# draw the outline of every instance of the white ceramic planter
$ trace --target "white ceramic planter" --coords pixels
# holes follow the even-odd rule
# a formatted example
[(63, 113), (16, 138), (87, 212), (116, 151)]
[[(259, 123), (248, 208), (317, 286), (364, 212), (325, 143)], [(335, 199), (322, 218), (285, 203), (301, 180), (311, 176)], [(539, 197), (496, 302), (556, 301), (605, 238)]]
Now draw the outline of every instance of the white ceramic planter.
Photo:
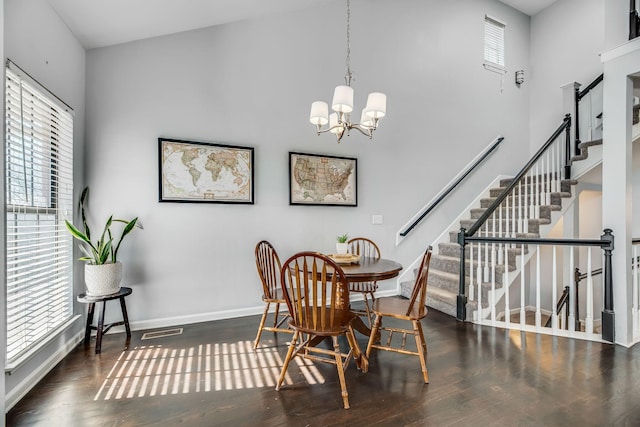
[(336, 250), (337, 254), (346, 254), (348, 251), (348, 243), (336, 243)]
[(85, 264), (85, 279), (86, 295), (95, 297), (109, 295), (119, 292), (122, 274), (123, 265), (119, 262), (100, 265)]

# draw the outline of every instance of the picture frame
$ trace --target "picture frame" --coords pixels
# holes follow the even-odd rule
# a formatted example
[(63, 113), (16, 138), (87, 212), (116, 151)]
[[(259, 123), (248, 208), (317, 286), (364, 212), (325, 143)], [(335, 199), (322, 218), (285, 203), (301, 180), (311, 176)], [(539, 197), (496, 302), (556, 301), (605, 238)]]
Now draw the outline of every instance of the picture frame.
[(254, 148), (216, 143), (164, 138), (158, 138), (159, 180), (159, 202), (202, 203), (254, 204)]
[(298, 205), (345, 206), (357, 207), (357, 162), (356, 158), (293, 152), (289, 152), (289, 205)]

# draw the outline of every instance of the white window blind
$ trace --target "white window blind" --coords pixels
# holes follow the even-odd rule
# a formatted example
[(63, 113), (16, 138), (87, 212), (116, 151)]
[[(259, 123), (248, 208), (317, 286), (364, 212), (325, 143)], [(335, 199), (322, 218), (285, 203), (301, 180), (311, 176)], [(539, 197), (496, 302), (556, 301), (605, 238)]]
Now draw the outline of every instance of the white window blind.
[(65, 226), (64, 219), (72, 216), (73, 200), (73, 116), (50, 94), (9, 62), (6, 69), (6, 92), (5, 105), (6, 134), (5, 138), (6, 246), (7, 362), (11, 364), (72, 317), (72, 282), (73, 246), (72, 239)]
[(504, 44), (505, 24), (487, 16), (485, 16), (484, 33), (484, 61), (501, 67), (505, 67), (505, 49)]

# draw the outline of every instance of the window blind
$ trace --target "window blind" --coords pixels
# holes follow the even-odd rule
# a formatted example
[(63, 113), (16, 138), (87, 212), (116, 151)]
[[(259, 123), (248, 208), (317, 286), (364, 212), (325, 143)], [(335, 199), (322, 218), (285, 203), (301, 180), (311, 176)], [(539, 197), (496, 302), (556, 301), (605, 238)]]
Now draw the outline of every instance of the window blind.
[(9, 62), (6, 71), (5, 119), (6, 123), (5, 147), (6, 237), (6, 259), (7, 363), (13, 362), (70, 319), (73, 313), (73, 287), (72, 283), (73, 245), (72, 238), (66, 229), (64, 219), (72, 216), (73, 200), (73, 117), (54, 97), (26, 76), (12, 69)]
[(484, 61), (504, 67), (505, 65), (505, 59), (504, 36), (505, 24), (487, 16), (485, 17), (484, 32)]

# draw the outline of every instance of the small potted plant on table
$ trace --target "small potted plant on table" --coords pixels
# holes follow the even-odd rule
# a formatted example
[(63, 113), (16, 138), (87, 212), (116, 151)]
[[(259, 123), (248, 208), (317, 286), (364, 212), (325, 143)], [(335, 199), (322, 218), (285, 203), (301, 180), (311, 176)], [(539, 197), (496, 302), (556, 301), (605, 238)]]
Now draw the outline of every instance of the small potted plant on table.
[[(124, 237), (131, 232), (136, 225), (141, 228), (137, 217), (131, 220), (114, 219), (112, 214), (108, 219), (99, 238), (93, 243), (91, 239), (91, 231), (87, 222), (85, 206), (88, 196), (88, 187), (83, 190), (79, 204), (82, 223), (82, 232), (66, 219), (65, 224), (72, 236), (80, 241), (79, 247), (85, 256), (78, 259), (89, 262), (85, 265), (85, 278), (86, 294), (93, 297), (109, 295), (119, 292), (122, 275), (122, 264), (117, 259), (117, 254)], [(111, 229), (114, 222), (124, 223), (124, 227), (118, 240), (114, 241)]]
[(348, 251), (348, 237), (349, 239), (348, 233), (345, 233), (345, 234), (337, 236), (336, 250), (337, 254), (346, 254)]

